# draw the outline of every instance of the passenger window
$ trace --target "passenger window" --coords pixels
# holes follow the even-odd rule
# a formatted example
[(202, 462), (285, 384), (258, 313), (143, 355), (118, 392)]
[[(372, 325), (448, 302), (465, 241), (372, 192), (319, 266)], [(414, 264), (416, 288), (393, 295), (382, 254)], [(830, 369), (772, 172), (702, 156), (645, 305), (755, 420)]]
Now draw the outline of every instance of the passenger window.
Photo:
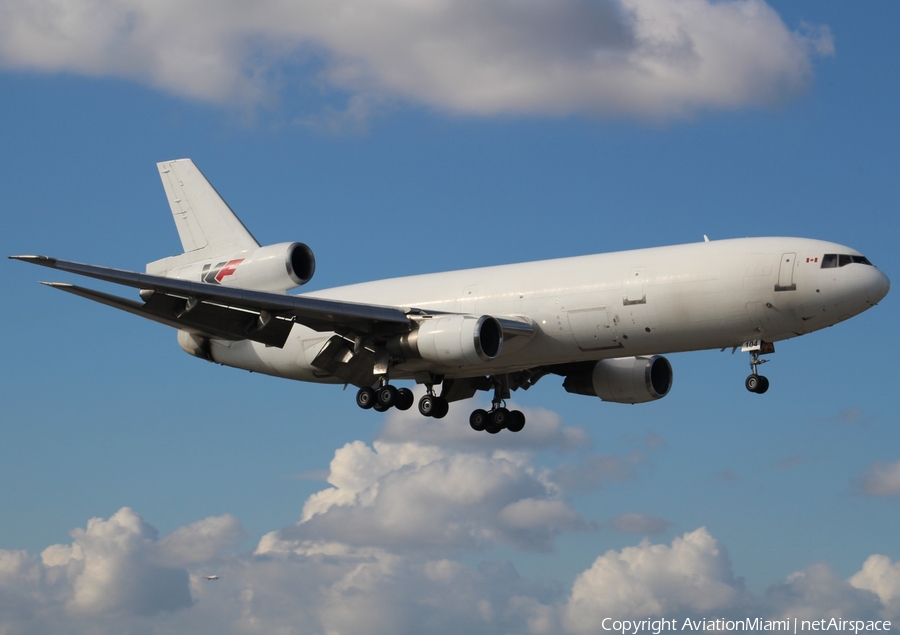
[(841, 254), (840, 256), (839, 254), (839, 267), (843, 267), (849, 264), (851, 264), (852, 260), (850, 255)]
[(825, 254), (822, 261), (821, 268), (835, 268), (837, 265), (837, 254)]

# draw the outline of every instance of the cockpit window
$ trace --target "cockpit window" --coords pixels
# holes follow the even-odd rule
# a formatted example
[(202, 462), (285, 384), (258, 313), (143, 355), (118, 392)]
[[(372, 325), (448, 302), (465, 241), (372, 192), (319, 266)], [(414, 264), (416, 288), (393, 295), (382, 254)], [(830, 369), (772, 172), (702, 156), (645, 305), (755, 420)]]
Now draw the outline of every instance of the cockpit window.
[(872, 264), (866, 257), (862, 256), (842, 254), (824, 254), (822, 261), (821, 268), (828, 268), (843, 267), (852, 263), (872, 266)]

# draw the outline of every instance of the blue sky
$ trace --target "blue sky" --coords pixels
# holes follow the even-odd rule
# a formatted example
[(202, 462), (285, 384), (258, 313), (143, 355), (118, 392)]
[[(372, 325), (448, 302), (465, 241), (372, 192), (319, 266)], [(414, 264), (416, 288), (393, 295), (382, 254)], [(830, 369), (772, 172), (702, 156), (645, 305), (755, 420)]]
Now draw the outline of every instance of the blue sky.
[[(846, 324), (782, 344), (764, 369), (773, 387), (763, 398), (745, 392), (746, 356), (712, 351), (672, 356), (675, 388), (660, 402), (631, 407), (570, 395), (551, 377), (512, 400), (529, 414), (529, 437), (466, 435), (465, 406), (441, 421), (361, 411), (340, 387), (307, 385), (211, 366), (182, 353), (171, 330), (36, 284), (66, 276), (3, 260), (0, 507), (0, 623), (11, 632), (257, 632), (415, 632), (419, 625), (476, 632), (596, 632), (597, 616), (792, 615), (900, 618), (900, 436), (896, 423), (896, 294)], [(37, 253), (130, 269), (180, 250), (154, 163), (191, 156), (262, 244), (299, 239), (316, 251), (317, 273), (307, 290), (398, 275), (738, 236), (793, 235), (833, 240), (859, 249), (896, 282), (897, 209), (900, 202), (900, 49), (896, 3), (747, 2), (657, 1), (422, 4), (418, 13), (399, 3), (335, 3), (355, 12), (332, 15), (314, 1), (285, 16), (274, 2), (253, 13), (199, 1), (182, 17), (158, 3), (70, 3), (54, 13), (48, 1), (0, 2), (0, 182), (2, 254)], [(455, 484), (479, 503), (466, 504), (442, 490)], [(304, 506), (337, 506), (304, 523)], [(661, 28), (643, 32), (626, 18), (636, 14)], [(215, 588), (199, 579), (208, 571), (223, 577)]]

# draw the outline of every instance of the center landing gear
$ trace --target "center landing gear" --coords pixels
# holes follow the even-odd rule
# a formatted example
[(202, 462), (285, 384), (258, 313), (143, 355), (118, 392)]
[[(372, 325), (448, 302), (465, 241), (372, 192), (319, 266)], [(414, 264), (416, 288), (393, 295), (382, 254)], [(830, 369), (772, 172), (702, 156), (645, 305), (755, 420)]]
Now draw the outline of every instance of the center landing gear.
[(526, 421), (524, 414), (517, 410), (508, 410), (505, 406), (503, 399), (503, 385), (498, 382), (495, 386), (495, 392), (491, 410), (477, 409), (472, 412), (469, 419), (470, 426), (476, 431), (485, 431), (491, 434), (496, 434), (505, 428), (513, 432), (518, 432), (523, 429)]
[(770, 360), (759, 359), (759, 351), (750, 351), (751, 361), (750, 360), (751, 374), (745, 379), (745, 386), (748, 391), (758, 394), (763, 394), (769, 389), (769, 380), (764, 376), (758, 374), (757, 367), (761, 364), (765, 363)]
[(428, 394), (424, 395), (419, 401), (418, 408), (420, 413), (424, 416), (440, 419), (446, 416), (449, 410), (449, 403), (445, 398), (437, 396), (430, 390)]
[(446, 398), (437, 396), (434, 390), (432, 383), (426, 383), (426, 394), (419, 400), (418, 407), (419, 412), (424, 416), (440, 419), (446, 416), (449, 410), (449, 403)]

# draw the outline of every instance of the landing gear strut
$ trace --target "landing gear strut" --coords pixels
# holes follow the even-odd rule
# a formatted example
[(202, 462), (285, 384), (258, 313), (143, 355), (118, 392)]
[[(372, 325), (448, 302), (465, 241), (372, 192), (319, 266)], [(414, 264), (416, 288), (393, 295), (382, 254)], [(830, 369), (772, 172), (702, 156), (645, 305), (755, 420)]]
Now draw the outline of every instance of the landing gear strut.
[(751, 361), (750, 360), (751, 374), (745, 379), (745, 386), (748, 391), (758, 394), (763, 394), (769, 389), (769, 380), (764, 376), (758, 374), (757, 367), (770, 360), (759, 359), (759, 351), (750, 351)]

